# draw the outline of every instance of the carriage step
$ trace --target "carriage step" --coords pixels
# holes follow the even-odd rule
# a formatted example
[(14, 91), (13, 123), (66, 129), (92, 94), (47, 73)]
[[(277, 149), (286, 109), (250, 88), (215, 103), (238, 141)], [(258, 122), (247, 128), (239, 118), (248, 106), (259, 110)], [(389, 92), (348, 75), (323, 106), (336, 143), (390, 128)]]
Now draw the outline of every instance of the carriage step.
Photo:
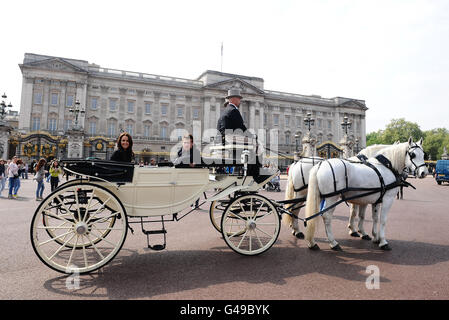
[(143, 233), (147, 235), (154, 234), (165, 234), (168, 232), (164, 229), (160, 230), (143, 230)]

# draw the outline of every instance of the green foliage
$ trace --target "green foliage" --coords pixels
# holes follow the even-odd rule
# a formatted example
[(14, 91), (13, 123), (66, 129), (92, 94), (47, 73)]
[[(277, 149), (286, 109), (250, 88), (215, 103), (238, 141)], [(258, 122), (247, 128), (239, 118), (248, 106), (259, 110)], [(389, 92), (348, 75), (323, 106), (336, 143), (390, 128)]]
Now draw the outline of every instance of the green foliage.
[(411, 122), (406, 121), (403, 117), (399, 119), (392, 119), (390, 123), (386, 127), (382, 134), (382, 139), (383, 143), (388, 144), (392, 144), (396, 141), (405, 142), (411, 137), (412, 137), (414, 141), (417, 141), (423, 137), (424, 135), (420, 128), (418, 124)]
[(436, 128), (438, 129), (433, 129), (425, 132), (425, 136), (423, 144), (424, 151), (429, 154), (432, 160), (440, 159), (445, 145), (448, 150), (449, 148), (449, 131), (444, 128)]
[(368, 146), (376, 144), (383, 144), (382, 141), (382, 130), (380, 130), (376, 132), (372, 132), (366, 135), (366, 146)]
[(439, 160), (441, 157), (445, 145), (449, 152), (449, 130), (444, 128), (438, 128), (422, 132), (418, 124), (406, 121), (403, 117), (399, 119), (392, 119), (385, 129), (374, 132), (368, 133), (366, 137), (366, 145), (369, 146), (375, 144), (393, 144), (395, 141), (406, 142), (411, 136), (415, 142), (422, 138), (423, 138), (423, 148), (424, 150), (432, 160)]

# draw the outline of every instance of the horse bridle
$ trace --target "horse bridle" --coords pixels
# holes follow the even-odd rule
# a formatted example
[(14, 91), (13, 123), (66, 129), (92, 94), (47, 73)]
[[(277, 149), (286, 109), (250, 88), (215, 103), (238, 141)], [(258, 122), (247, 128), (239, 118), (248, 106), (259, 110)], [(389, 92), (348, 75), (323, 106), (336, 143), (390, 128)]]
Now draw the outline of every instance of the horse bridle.
[(416, 144), (415, 145), (410, 147), (406, 152), (406, 155), (407, 153), (409, 157), (411, 162), (415, 167), (414, 171), (414, 175), (416, 176), (418, 169), (423, 166), (426, 166), (425, 163), (422, 164), (418, 166), (413, 160), (416, 156), (416, 154), (415, 153), (411, 153), (411, 150), (418, 148), (422, 150), (424, 154), (423, 148)]

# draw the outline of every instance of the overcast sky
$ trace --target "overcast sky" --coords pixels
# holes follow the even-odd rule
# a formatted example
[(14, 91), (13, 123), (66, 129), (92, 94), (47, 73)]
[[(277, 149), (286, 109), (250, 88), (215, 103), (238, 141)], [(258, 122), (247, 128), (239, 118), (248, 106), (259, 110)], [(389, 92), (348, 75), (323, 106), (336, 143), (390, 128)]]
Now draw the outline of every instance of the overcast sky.
[(223, 42), (223, 72), (264, 78), (264, 89), (309, 95), (316, 94), (326, 98), (338, 96), (365, 100), (367, 106), (366, 121), (367, 133), (385, 128), (392, 118), (403, 118), (416, 123), (424, 130), (443, 127), (449, 129), (449, 1), (417, 0), (393, 1), (334, 0), (286, 1), (212, 1), (150, 1), (146, 0), (108, 1), (89, 0), (63, 1), (40, 0), (36, 1), (2, 1), (2, 18), (0, 73), (0, 91), (6, 93), (15, 110), (19, 110), (22, 78), (18, 64), (23, 62), (24, 52), (85, 60), (109, 68), (194, 79), (206, 70), (221, 70), (221, 43)]

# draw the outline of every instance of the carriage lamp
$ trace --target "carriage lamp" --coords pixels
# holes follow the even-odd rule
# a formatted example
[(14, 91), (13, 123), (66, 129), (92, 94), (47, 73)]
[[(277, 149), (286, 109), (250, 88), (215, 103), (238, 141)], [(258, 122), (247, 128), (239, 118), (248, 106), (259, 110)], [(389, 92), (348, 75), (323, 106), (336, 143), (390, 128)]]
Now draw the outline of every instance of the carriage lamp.
[(75, 114), (75, 119), (74, 128), (77, 128), (78, 126), (78, 119), (79, 113), (84, 114), (85, 112), (84, 110), (80, 108), (80, 104), (79, 100), (76, 100), (74, 109), (71, 107), (68, 111)]
[(349, 127), (350, 129), (352, 124), (349, 120), (348, 122), (348, 118), (349, 117), (345, 116), (343, 122), (341, 124), (342, 127), (345, 132), (346, 136), (348, 132)]
[(2, 123), (7, 113), (6, 108), (12, 108), (12, 104), (10, 102), (7, 106), (4, 100), (8, 97), (6, 95), (5, 92), (2, 96), (2, 101), (0, 105), (0, 120)]
[(304, 119), (304, 124), (305, 122), (306, 127), (308, 127), (308, 131), (310, 132), (311, 128), (312, 125), (313, 127), (315, 120), (316, 119), (311, 118), (311, 113), (307, 113), (307, 115)]

